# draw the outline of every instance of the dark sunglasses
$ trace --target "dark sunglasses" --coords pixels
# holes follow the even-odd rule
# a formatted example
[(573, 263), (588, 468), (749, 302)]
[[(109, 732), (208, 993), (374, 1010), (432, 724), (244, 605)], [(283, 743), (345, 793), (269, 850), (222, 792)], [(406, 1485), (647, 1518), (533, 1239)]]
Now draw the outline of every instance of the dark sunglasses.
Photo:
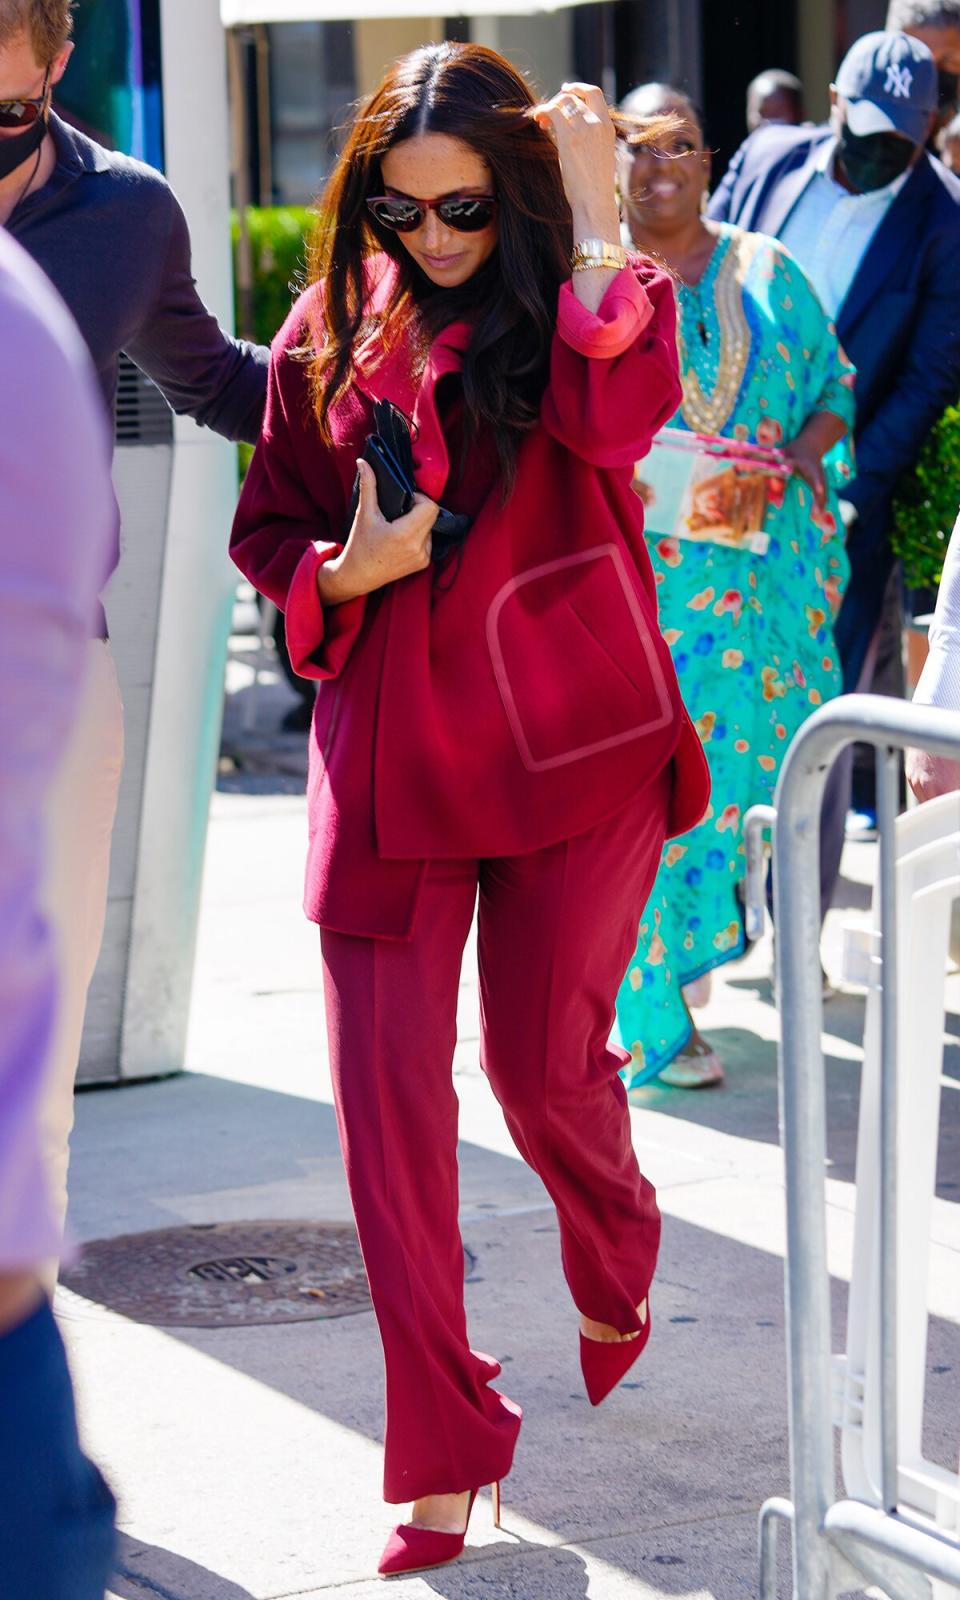
[(0, 100), (0, 129), (11, 130), (22, 130), (35, 124), (41, 116), (46, 103), (50, 76), (49, 66), (45, 74), (42, 95), (38, 98), (24, 98), (13, 100)]
[(480, 231), (490, 225), (498, 203), (493, 196), (449, 196), (441, 199), (421, 200), (398, 196), (368, 197), (366, 204), (369, 211), (382, 226), (400, 233), (410, 233), (422, 225), (429, 211), (435, 211), (444, 225), (458, 232), (469, 233)]

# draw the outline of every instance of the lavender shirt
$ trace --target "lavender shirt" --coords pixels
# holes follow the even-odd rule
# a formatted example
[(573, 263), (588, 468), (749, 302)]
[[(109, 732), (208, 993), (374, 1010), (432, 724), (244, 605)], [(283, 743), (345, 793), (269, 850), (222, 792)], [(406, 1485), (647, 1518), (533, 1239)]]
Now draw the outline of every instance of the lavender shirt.
[(67, 739), (79, 696), (98, 593), (110, 568), (114, 513), (103, 406), (88, 352), (64, 305), (26, 253), (0, 227), (0, 743), (0, 1270), (30, 1267), (58, 1253), (61, 1242), (49, 1208), (39, 1149), (37, 1113), (56, 1004), (56, 976), (51, 935), (39, 911), (45, 799)]

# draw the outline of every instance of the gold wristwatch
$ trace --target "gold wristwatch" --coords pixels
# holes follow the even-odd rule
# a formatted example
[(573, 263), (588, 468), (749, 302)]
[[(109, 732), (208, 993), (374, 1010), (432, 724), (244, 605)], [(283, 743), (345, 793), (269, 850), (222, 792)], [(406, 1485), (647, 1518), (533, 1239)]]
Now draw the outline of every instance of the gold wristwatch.
[(573, 272), (598, 268), (619, 270), (626, 266), (628, 258), (626, 249), (621, 244), (612, 244), (605, 240), (597, 238), (589, 238), (578, 241), (571, 254), (571, 268)]

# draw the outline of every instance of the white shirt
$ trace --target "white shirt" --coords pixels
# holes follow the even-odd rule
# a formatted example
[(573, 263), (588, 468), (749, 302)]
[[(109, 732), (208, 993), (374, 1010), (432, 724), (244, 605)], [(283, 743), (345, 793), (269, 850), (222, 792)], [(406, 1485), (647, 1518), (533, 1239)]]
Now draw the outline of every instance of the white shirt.
[(929, 654), (913, 697), (914, 703), (952, 710), (960, 710), (960, 517), (951, 535), (940, 584), (933, 622), (929, 634)]
[(851, 194), (834, 179), (834, 169), (837, 141), (833, 139), (825, 141), (807, 185), (781, 228), (779, 238), (808, 275), (829, 317), (836, 319), (873, 237), (908, 178), (909, 170), (881, 189), (859, 195)]

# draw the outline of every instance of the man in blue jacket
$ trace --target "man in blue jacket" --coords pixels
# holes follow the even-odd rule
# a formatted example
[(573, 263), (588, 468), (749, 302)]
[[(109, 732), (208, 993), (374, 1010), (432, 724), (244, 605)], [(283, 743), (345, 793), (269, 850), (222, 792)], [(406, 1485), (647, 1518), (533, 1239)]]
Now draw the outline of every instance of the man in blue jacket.
[(811, 278), (857, 371), (856, 477), (848, 491), (848, 548), (853, 572), (836, 627), (846, 690), (855, 690), (869, 674), (871, 648), (893, 559), (889, 541), (892, 499), (900, 479), (913, 465), (933, 423), (960, 392), (960, 182), (924, 149), (937, 103), (938, 78), (933, 56), (921, 41), (901, 33), (874, 33), (857, 40), (841, 65), (832, 92), (832, 115), (827, 128), (762, 127), (743, 144), (711, 203), (710, 216), (779, 237)]

